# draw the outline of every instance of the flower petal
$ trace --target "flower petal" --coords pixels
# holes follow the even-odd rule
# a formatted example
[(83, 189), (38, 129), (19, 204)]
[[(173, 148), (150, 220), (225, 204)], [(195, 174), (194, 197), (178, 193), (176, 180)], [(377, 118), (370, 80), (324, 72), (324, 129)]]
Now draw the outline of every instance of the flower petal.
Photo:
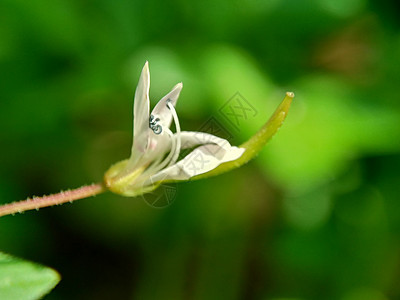
[(225, 140), (220, 139), (224, 141), (223, 145), (215, 144), (209, 144), (203, 145), (197, 148), (190, 153), (183, 159), (174, 165), (161, 171), (150, 177), (149, 182), (154, 183), (166, 180), (186, 180), (194, 176), (208, 172), (214, 169), (224, 162), (232, 161), (237, 159), (244, 153), (245, 149), (232, 146)]
[(231, 147), (230, 143), (226, 140), (208, 133), (201, 132), (187, 131), (182, 131), (180, 134), (181, 141), (182, 147), (181, 145), (181, 149), (186, 149), (195, 147), (199, 145), (210, 144), (215, 144), (226, 150), (227, 150)]
[(136, 89), (134, 101), (134, 135), (131, 155), (131, 159), (137, 161), (143, 154), (146, 150), (148, 145), (149, 125), (149, 99), (150, 77), (148, 65), (148, 62), (146, 61), (141, 73), (139, 81)]
[(177, 83), (171, 91), (160, 100), (154, 108), (151, 113), (155, 118), (159, 118), (160, 119), (159, 123), (164, 129), (164, 127), (169, 128), (171, 124), (173, 118), (171, 112), (167, 106), (167, 101), (170, 100), (172, 105), (175, 106), (183, 86), (182, 83)]

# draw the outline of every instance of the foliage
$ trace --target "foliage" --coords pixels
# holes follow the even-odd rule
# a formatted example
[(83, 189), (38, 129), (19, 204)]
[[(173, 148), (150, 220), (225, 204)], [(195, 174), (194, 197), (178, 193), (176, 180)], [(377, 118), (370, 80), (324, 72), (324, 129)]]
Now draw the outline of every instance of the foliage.
[(20, 300), (38, 299), (50, 291), (60, 280), (58, 273), (51, 269), (19, 259), (13, 257), (0, 252), (0, 298), (3, 299), (22, 299)]

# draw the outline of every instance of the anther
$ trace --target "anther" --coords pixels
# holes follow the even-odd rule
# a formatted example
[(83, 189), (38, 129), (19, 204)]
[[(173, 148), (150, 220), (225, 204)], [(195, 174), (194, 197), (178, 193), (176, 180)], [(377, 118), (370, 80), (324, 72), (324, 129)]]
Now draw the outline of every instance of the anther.
[(170, 106), (172, 101), (169, 97), (166, 101), (166, 105), (169, 110), (170, 108)]
[(154, 133), (158, 135), (159, 134), (162, 132), (162, 126), (158, 124), (157, 123), (161, 120), (158, 118), (155, 119), (153, 115), (150, 115), (149, 122), (149, 128), (153, 130)]

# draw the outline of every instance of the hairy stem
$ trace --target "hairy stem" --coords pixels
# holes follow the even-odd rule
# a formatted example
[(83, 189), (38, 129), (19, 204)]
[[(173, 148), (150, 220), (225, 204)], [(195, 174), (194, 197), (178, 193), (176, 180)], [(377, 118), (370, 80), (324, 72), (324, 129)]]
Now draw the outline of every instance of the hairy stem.
[(71, 190), (63, 191), (59, 193), (46, 196), (29, 198), (28, 199), (3, 205), (0, 206), (0, 217), (7, 215), (18, 213), (21, 213), (25, 211), (61, 204), (97, 195), (102, 193), (106, 191), (106, 189), (102, 183), (99, 183), (85, 186), (79, 188)]

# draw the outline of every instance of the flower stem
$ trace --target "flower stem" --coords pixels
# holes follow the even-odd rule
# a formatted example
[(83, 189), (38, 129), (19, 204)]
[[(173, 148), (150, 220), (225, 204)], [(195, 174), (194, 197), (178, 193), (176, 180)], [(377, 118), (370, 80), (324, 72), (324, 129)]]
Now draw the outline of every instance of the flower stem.
[(67, 202), (71, 202), (76, 200), (81, 199), (100, 194), (106, 191), (105, 187), (102, 183), (98, 183), (80, 187), (72, 190), (62, 191), (60, 193), (39, 197), (27, 198), (29, 199), (2, 205), (0, 207), (0, 217), (7, 215), (13, 214), (35, 209), (37, 210), (40, 208), (56, 205), (59, 205)]
[(261, 150), (266, 143), (271, 140), (271, 139), (280, 128), (284, 121), (287, 115), (293, 99), (295, 94), (291, 92), (287, 92), (283, 100), (270, 118), (260, 130), (252, 137), (246, 142), (239, 146), (241, 148), (245, 148), (246, 150), (239, 159), (229, 162), (225, 162), (209, 172), (192, 177), (191, 180), (206, 178), (224, 173), (231, 170), (239, 167), (246, 163), (256, 156)]

